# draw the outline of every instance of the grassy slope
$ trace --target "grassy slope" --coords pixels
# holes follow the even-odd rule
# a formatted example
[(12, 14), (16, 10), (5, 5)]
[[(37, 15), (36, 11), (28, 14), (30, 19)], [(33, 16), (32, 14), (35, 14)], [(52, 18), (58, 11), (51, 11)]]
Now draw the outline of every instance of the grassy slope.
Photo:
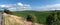
[[(24, 23), (20, 23), (19, 21), (16, 20), (20, 19), (19, 17), (8, 15), (10, 14), (3, 14), (3, 16), (2, 25), (25, 25)], [(20, 20), (21, 22), (23, 21), (21, 20)], [(18, 19), (16, 19), (16, 18), (17, 18)]]
[(16, 11), (15, 10), (14, 15), (20, 16), (26, 18), (28, 14), (31, 14), (29, 13), (34, 14), (35, 14), (36, 18), (37, 17), (36, 21), (37, 20), (36, 22), (45, 23), (46, 19), (46, 17), (52, 12), (46, 11)]

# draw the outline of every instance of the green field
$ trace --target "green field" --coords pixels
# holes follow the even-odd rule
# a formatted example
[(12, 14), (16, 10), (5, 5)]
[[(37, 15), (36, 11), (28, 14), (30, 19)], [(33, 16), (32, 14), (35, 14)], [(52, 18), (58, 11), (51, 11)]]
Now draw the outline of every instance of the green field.
[(46, 17), (48, 17), (48, 15), (52, 12), (48, 11), (17, 11), (13, 12), (15, 14), (13, 15), (19, 16), (25, 18), (26, 18), (28, 14), (34, 14), (36, 16), (36, 20), (38, 21), (35, 22), (40, 23), (45, 23), (46, 21)]
[(3, 11), (1, 10), (0, 10), (1, 13)]

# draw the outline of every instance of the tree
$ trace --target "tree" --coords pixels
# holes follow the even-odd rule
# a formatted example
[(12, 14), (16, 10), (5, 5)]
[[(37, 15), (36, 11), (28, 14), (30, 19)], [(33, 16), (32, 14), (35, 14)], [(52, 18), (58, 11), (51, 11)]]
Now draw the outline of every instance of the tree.
[(33, 14), (28, 14), (26, 19), (28, 20), (26, 21), (31, 21), (33, 24), (34, 25), (34, 24), (36, 21), (36, 16)]
[(31, 22), (35, 21), (36, 17), (34, 14), (28, 14), (27, 19), (29, 21), (33, 21)]
[(58, 17), (60, 17), (58, 12), (56, 11), (53, 12), (47, 17), (46, 22), (47, 25), (60, 25), (60, 18)]
[(11, 14), (13, 14), (10, 10), (4, 9), (4, 13)]
[(53, 19), (54, 21), (53, 15), (54, 17), (54, 14), (50, 14), (47, 18), (46, 20), (46, 24), (48, 25), (52, 25)]

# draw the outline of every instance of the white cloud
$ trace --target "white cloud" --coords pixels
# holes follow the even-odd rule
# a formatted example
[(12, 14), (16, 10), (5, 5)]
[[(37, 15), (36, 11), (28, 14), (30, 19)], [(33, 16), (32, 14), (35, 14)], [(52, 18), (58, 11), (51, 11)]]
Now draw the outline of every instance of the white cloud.
[(7, 10), (13, 11), (16, 11), (16, 8), (11, 8)]
[(60, 10), (60, 4), (59, 4), (47, 5), (40, 6), (33, 8), (30, 6), (32, 5), (20, 3), (15, 3), (17, 4), (8, 4), (0, 5), (0, 8), (7, 8), (12, 11), (17, 11), (15, 10), (19, 11), (28, 10), (56, 10), (54, 9), (59, 10)]
[(8, 4), (0, 5), (1, 8), (8, 8), (9, 10), (14, 11), (18, 10), (19, 11), (24, 10), (28, 10), (32, 7), (28, 4), (17, 3), (15, 4)]
[(12, 6), (13, 5), (8, 4), (10, 5), (5, 4), (7, 5), (3, 4), (5, 5), (0, 5), (1, 8), (8, 8)]
[(0, 7), (5, 7), (5, 5), (0, 5)]
[(17, 5), (22, 6), (24, 5), (21, 3), (17, 3)]
[(60, 10), (60, 4), (52, 4), (54, 5), (48, 5), (42, 6), (35, 8), (38, 10)]

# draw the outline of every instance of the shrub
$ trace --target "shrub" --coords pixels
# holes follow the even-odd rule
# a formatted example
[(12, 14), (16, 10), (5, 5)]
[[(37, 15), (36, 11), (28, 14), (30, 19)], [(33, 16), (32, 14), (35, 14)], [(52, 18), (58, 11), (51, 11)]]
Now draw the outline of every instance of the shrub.
[(35, 22), (36, 20), (36, 16), (33, 14), (28, 14), (27, 17), (27, 21)]

